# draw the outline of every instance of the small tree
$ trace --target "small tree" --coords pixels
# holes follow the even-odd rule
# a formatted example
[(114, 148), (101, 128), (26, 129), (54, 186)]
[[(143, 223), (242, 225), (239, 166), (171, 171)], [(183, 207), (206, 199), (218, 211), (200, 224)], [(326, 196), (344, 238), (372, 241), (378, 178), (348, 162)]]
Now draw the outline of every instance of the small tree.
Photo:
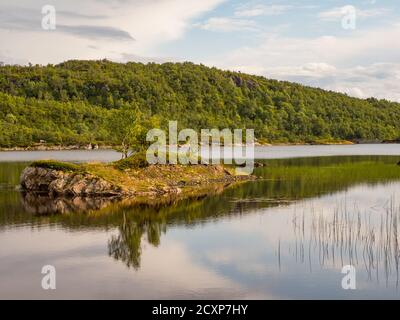
[(151, 129), (159, 125), (159, 121), (157, 117), (153, 116), (147, 116), (141, 112), (137, 106), (128, 105), (121, 108), (113, 110), (109, 123), (110, 131), (112, 135), (114, 143), (117, 145), (116, 150), (122, 153), (122, 158), (127, 158), (133, 153), (142, 151), (146, 149), (148, 145), (146, 138), (147, 132)]

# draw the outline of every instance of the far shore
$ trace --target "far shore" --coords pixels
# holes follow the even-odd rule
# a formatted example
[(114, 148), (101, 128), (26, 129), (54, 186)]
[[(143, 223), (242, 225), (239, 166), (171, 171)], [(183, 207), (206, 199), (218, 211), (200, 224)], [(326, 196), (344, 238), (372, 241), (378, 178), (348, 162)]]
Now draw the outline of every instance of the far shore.
[(95, 148), (90, 148), (86, 146), (78, 146), (74, 145), (68, 146), (64, 146), (42, 145), (40, 146), (16, 147), (4, 148), (0, 148), (0, 151), (6, 152), (7, 151), (75, 151), (73, 150), (80, 151), (86, 151), (105, 150), (111, 150), (116, 148), (112, 146), (99, 146)]
[[(0, 152), (13, 151), (71, 151), (75, 150), (80, 151), (107, 150), (112, 150), (117, 148), (116, 146), (104, 145), (90, 145), (85, 146), (71, 145), (67, 146), (57, 145), (33, 145), (35, 146), (19, 147), (0, 148)], [(258, 147), (281, 146), (307, 146), (314, 145), (318, 146), (329, 145), (347, 145), (370, 144), (399, 144), (400, 141), (365, 141), (361, 142), (345, 141), (323, 141), (321, 142), (313, 142), (305, 143), (307, 142), (289, 143), (268, 143), (256, 142), (254, 146)]]

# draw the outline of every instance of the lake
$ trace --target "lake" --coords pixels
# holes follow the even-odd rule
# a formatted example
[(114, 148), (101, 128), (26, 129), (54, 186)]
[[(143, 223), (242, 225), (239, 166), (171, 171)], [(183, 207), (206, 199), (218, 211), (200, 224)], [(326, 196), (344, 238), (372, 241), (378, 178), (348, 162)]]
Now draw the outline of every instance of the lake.
[[(352, 146), (290, 146), (257, 148), (256, 154), (267, 166), (256, 169), (255, 173), (261, 179), (227, 188), (204, 198), (179, 201), (168, 205), (124, 206), (116, 202), (107, 206), (102, 203), (83, 204), (79, 202), (65, 204), (49, 199), (34, 198), (22, 195), (17, 189), (20, 172), (32, 160), (46, 158), (77, 162), (86, 161), (110, 161), (119, 159), (119, 154), (111, 151), (0, 152), (0, 298), (55, 299), (63, 298), (86, 299), (313, 299), (396, 299), (400, 298), (399, 275), (400, 167), (396, 165), (400, 158), (400, 145), (356, 145)], [(45, 264), (56, 267), (57, 290), (42, 290), (42, 268)], [(344, 290), (342, 267), (352, 265), (356, 273), (356, 290)]]

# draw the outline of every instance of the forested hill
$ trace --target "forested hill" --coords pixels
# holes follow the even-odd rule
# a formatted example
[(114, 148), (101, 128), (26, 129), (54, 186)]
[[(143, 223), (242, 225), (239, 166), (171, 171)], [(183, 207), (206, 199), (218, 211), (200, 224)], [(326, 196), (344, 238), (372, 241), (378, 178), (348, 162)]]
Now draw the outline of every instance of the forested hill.
[(68, 145), (90, 143), (118, 144), (118, 115), (123, 118), (131, 111), (138, 110), (145, 118), (156, 117), (164, 127), (168, 120), (178, 120), (180, 128), (254, 128), (257, 138), (269, 142), (308, 142), (322, 140), (395, 140), (400, 138), (400, 104), (376, 99), (361, 100), (337, 93), (307, 87), (297, 84), (272, 80), (261, 77), (220, 70), (190, 63), (143, 64), (139, 63), (119, 64), (105, 61), (70, 61), (54, 66), (0, 66), (0, 147), (27, 146), (44, 139), (47, 143)]

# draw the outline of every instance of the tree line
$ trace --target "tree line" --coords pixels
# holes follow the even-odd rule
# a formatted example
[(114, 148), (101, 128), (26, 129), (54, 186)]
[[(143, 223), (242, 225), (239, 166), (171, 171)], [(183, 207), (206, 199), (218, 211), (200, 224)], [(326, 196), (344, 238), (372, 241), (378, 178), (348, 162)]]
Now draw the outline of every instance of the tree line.
[(310, 142), (340, 140), (398, 140), (400, 136), (400, 104), (386, 100), (353, 98), (343, 94), (305, 86), (298, 84), (212, 68), (191, 63), (173, 63), (155, 64), (129, 63), (123, 64), (106, 61), (85, 61), (73, 60), (56, 65), (0, 66), (0, 147), (29, 146), (44, 140), (49, 144), (69, 145), (94, 143), (101, 144), (123, 145), (128, 139), (132, 143), (141, 143), (143, 134), (149, 128), (155, 125), (166, 129), (169, 120), (178, 120), (180, 129), (191, 128), (198, 130), (205, 128), (253, 128), (257, 139), (263, 142), (278, 143)]

